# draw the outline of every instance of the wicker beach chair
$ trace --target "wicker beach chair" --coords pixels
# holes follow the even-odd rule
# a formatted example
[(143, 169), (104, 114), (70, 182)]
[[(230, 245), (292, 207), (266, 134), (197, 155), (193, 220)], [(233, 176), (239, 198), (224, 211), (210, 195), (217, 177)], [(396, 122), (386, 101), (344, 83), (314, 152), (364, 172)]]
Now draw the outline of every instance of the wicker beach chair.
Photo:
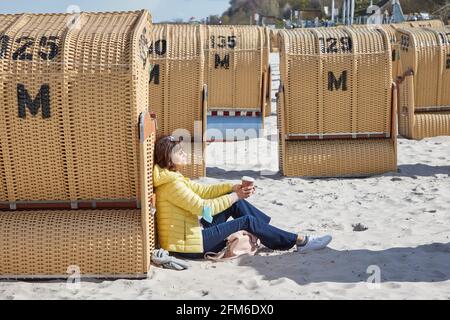
[(152, 67), (149, 90), (149, 103), (151, 110), (155, 111), (158, 121), (158, 135), (173, 135), (177, 137), (182, 137), (189, 156), (190, 164), (181, 172), (186, 176), (193, 178), (206, 176), (206, 169), (204, 156), (206, 145), (207, 112), (208, 92), (204, 79), (204, 60), (203, 43), (204, 39), (202, 27), (191, 25), (154, 24), (151, 29), (150, 60)]
[(437, 20), (430, 20), (412, 21), (408, 21), (401, 24), (400, 24), (402, 28), (410, 28), (408, 27), (415, 28), (440, 28), (444, 27), (444, 22), (441, 20), (435, 19)]
[(253, 112), (265, 116), (268, 101), (269, 79), (269, 50), (270, 40), (264, 27), (253, 26), (204, 26), (206, 40), (204, 44), (205, 54), (205, 76), (209, 90), (209, 111), (226, 111)]
[(148, 110), (148, 96), (149, 64), (147, 52), (151, 19), (147, 11), (112, 13), (46, 14), (0, 15), (0, 278), (65, 278), (75, 276), (101, 278), (145, 278), (150, 266), (150, 254), (155, 245), (153, 212), (154, 204), (152, 183), (154, 124)]
[(281, 84), (278, 96), (278, 124), (280, 132), (280, 169), (285, 176), (321, 177), (366, 176), (397, 170), (396, 133), (396, 96), (391, 77), (391, 47), (388, 35), (382, 28), (369, 29), (363, 28), (320, 28), (314, 29), (284, 31), (280, 32), (280, 58)]
[(397, 34), (401, 47), (400, 76), (398, 80), (399, 100), (399, 133), (406, 138), (417, 139), (446, 135), (450, 135), (450, 28), (443, 28), (399, 29)]

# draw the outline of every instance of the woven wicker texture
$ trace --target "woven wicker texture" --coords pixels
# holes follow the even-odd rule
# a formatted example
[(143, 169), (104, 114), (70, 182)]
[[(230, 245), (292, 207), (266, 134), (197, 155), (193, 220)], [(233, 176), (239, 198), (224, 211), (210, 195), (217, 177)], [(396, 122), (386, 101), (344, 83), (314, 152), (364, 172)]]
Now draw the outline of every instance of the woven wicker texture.
[[(5, 252), (13, 255), (0, 259), (0, 275), (6, 276), (14, 274), (22, 277), (67, 276), (68, 262), (78, 264), (83, 276), (95, 275), (116, 277), (122, 274), (138, 276), (147, 272), (150, 262), (149, 254), (154, 249), (154, 221), (151, 213), (152, 181), (146, 178), (152, 176), (155, 131), (139, 144), (139, 116), (148, 110), (149, 63), (147, 54), (150, 35), (151, 18), (147, 11), (109, 13), (0, 15), (0, 97), (3, 107), (0, 112), (0, 203), (37, 203), (43, 208), (48, 203), (59, 201), (75, 204), (80, 201), (103, 201), (140, 203), (142, 210), (41, 211), (9, 213), (0, 213), (2, 233), (1, 246)], [(74, 254), (64, 248), (72, 246)]]
[(391, 45), (387, 32), (380, 28), (347, 28), (323, 28), (306, 30), (280, 31), (280, 66), (283, 89), (278, 95), (278, 107), (280, 134), (280, 167), (286, 176), (351, 176), (377, 174), (396, 170), (396, 128), (392, 121), (396, 106), (392, 99), (391, 60)]
[(191, 164), (181, 171), (190, 178), (198, 178), (206, 175), (204, 156), (205, 143), (203, 143), (206, 132), (206, 109), (207, 105), (203, 95), (204, 87), (204, 72), (203, 31), (200, 26), (186, 25), (154, 24), (151, 29), (150, 60), (152, 67), (152, 74), (149, 89), (149, 101), (150, 109), (156, 112), (158, 120), (158, 135), (167, 135), (183, 136), (186, 142), (196, 137), (198, 142), (186, 146)]
[(414, 116), (414, 126), (410, 126), (408, 115), (404, 113), (400, 114), (399, 125), (399, 132), (402, 136), (415, 139), (431, 138), (432, 137), (450, 135), (450, 111), (438, 112), (416, 113)]
[(372, 29), (381, 28), (385, 30), (388, 34), (389, 38), (391, 42), (392, 56), (391, 54), (392, 60), (392, 79), (394, 79), (395, 80), (398, 75), (399, 69), (400, 52), (399, 51), (400, 47), (397, 38), (396, 30), (394, 26), (390, 24), (382, 24), (378, 25), (353, 25), (350, 27), (355, 28), (361, 28)]
[(400, 134), (408, 138), (419, 139), (441, 135), (450, 135), (450, 127), (447, 120), (450, 103), (450, 61), (450, 28), (410, 28), (410, 29), (397, 29), (397, 36), (400, 42), (401, 52), (400, 75), (408, 74), (399, 85), (400, 94), (399, 107), (399, 124)]
[(255, 26), (206, 26), (205, 31), (205, 76), (209, 90), (209, 103), (210, 109), (219, 110), (235, 110), (264, 111), (266, 100), (267, 74), (269, 63), (269, 40), (268, 35), (264, 28)]
[(140, 214), (138, 210), (96, 210), (94, 211), (38, 211), (4, 212), (0, 214), (0, 243), (2, 250), (0, 250), (0, 273), (2, 277), (10, 277), (26, 275), (32, 275), (36, 277), (53, 276), (68, 276), (68, 266), (78, 266), (84, 276), (107, 276), (141, 274), (146, 272), (144, 264), (144, 250)]
[(302, 141), (287, 141), (285, 146), (286, 154), (284, 155), (286, 166), (285, 174), (289, 176), (321, 177), (352, 176), (367, 176), (376, 174), (380, 174), (395, 170), (396, 166), (396, 161), (394, 145), (390, 139), (356, 139), (354, 140), (338, 140), (334, 141), (330, 140), (301, 142)]

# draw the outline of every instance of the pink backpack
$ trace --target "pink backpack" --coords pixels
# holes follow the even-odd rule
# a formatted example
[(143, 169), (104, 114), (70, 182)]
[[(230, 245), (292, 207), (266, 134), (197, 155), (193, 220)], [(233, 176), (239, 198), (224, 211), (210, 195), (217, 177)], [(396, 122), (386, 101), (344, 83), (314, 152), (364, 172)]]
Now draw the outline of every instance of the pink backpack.
[(260, 245), (259, 239), (254, 235), (246, 231), (239, 231), (227, 237), (227, 244), (225, 248), (219, 253), (215, 253), (209, 252), (205, 254), (205, 259), (215, 261), (225, 261), (235, 259), (241, 256), (246, 255), (254, 256), (256, 253)]

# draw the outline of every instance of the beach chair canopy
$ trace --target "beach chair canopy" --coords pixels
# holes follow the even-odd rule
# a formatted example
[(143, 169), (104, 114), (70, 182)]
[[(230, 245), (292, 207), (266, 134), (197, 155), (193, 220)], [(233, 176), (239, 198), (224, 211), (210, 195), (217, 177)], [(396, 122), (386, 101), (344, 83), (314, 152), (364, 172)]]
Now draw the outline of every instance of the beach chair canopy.
[(370, 29), (362, 28), (322, 28), (318, 29), (296, 29), (292, 31), (282, 31), (280, 39), (281, 77), (285, 92), (286, 113), (285, 118), (286, 135), (297, 136), (320, 135), (324, 138), (339, 135), (359, 135), (389, 137), (391, 133), (391, 93), (392, 81), (390, 77), (386, 77), (387, 72), (391, 73), (391, 44), (387, 33), (381, 28)]
[(266, 84), (263, 73), (267, 73), (269, 65), (269, 40), (267, 31), (263, 27), (253, 26), (205, 26), (205, 40), (204, 44), (206, 65), (205, 76), (209, 89), (209, 108), (216, 110), (250, 110), (263, 111), (266, 97), (263, 93)]
[(206, 175), (204, 158), (206, 126), (207, 122), (206, 111), (207, 113), (208, 89), (205, 85), (204, 72), (205, 65), (204, 54), (204, 36), (202, 27), (193, 25), (154, 24), (151, 29), (150, 57), (151, 69), (149, 92), (149, 107), (156, 112), (158, 123), (158, 135), (172, 135), (183, 138), (184, 147), (188, 154), (190, 164), (182, 170), (183, 174), (192, 178), (200, 177)]

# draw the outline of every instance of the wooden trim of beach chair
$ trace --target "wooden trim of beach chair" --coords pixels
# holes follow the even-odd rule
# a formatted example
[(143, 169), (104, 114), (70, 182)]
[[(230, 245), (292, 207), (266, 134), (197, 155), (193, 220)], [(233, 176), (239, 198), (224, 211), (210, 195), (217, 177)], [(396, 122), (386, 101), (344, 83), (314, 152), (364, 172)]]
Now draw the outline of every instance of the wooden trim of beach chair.
[(286, 141), (295, 141), (318, 140), (337, 140), (358, 139), (377, 139), (386, 138), (386, 133), (354, 133), (356, 134), (350, 133), (332, 133), (328, 134), (288, 134), (284, 137)]
[(40, 210), (102, 210), (125, 209), (139, 209), (141, 204), (136, 200), (84, 200), (80, 201), (21, 201), (4, 203), (0, 203), (0, 211), (17, 211)]
[[(398, 76), (396, 81), (397, 101), (397, 108), (401, 108), (397, 110), (398, 115), (397, 119), (399, 124), (403, 121), (402, 117), (406, 117), (406, 124), (400, 125), (400, 134), (406, 137), (414, 139), (415, 104), (414, 89), (414, 71), (410, 68), (405, 71), (403, 75)], [(405, 89), (407, 93), (407, 98), (403, 97), (403, 92)]]
[(266, 104), (265, 117), (267, 117), (271, 116), (272, 112), (272, 83), (273, 79), (272, 72), (272, 66), (269, 65), (268, 74), (267, 92), (266, 95)]
[(150, 266), (150, 256), (155, 247), (154, 217), (156, 212), (156, 201), (153, 189), (153, 178), (152, 174), (153, 166), (153, 161), (149, 162), (149, 158), (152, 159), (154, 150), (154, 146), (156, 135), (156, 114), (145, 112), (140, 114), (139, 125), (139, 138), (140, 142), (139, 146), (140, 152), (140, 183), (141, 201), (140, 205), (143, 234), (144, 260), (143, 258), (144, 270), (149, 270)]
[(267, 92), (268, 80), (268, 72), (266, 71), (264, 71), (262, 75), (262, 79), (261, 98), (261, 115), (262, 125), (262, 129), (264, 129), (265, 120), (266, 114)]
[(397, 122), (398, 116), (397, 114), (398, 110), (398, 87), (397, 85), (394, 81), (392, 84), (392, 104), (391, 125), (391, 137), (394, 148), (394, 156), (395, 166), (397, 169), (398, 163), (398, 146), (397, 142), (398, 138), (398, 126)]

